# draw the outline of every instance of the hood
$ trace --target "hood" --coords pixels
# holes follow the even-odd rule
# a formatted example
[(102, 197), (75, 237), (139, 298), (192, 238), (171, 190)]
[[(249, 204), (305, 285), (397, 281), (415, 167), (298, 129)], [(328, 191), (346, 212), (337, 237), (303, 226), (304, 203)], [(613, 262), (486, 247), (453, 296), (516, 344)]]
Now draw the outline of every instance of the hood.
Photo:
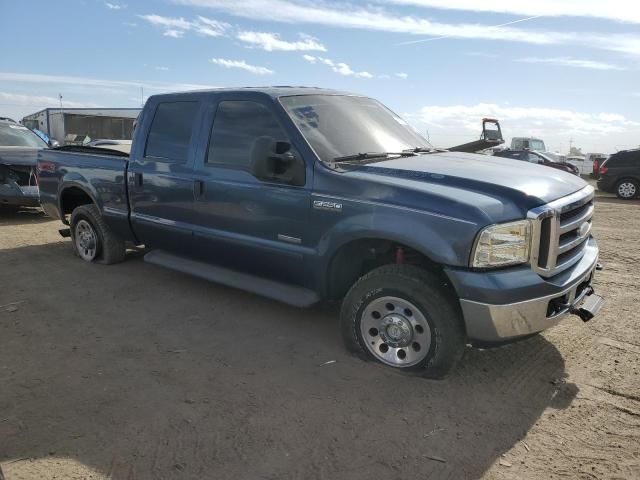
[(580, 190), (587, 185), (582, 179), (571, 173), (541, 165), (493, 156), (455, 152), (443, 152), (393, 159), (357, 167), (345, 173), (347, 177), (364, 180), (377, 186), (362, 191), (361, 195), (375, 200), (398, 201), (407, 206), (418, 209), (427, 208), (449, 215), (453, 213), (461, 218), (468, 216), (469, 220), (483, 223), (502, 222), (524, 217), (529, 210)]
[(512, 197), (526, 199), (527, 204), (537, 206), (570, 194), (583, 188), (587, 185), (582, 179), (563, 171), (536, 164), (493, 156), (453, 152), (443, 152), (388, 160), (368, 165), (362, 169), (374, 174), (398, 176), (425, 182), (488, 194), (492, 196), (503, 194)]
[(37, 163), (38, 153), (41, 149), (29, 147), (14, 147), (0, 146), (0, 164), (11, 166), (11, 165), (18, 166), (16, 165), (27, 166), (36, 166)]

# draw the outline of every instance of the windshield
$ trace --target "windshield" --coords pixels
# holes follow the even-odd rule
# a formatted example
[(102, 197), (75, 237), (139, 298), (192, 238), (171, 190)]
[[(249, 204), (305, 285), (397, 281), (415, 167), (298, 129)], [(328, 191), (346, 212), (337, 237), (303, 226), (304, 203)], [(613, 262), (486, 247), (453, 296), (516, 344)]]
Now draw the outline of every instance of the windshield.
[(322, 161), (331, 162), (336, 158), (370, 152), (397, 152), (418, 147), (428, 149), (431, 145), (402, 119), (378, 102), (370, 98), (339, 95), (302, 95), (298, 96), (281, 97), (280, 102)]
[(22, 125), (9, 123), (0, 123), (0, 147), (5, 146), (44, 148), (48, 145), (39, 137)]

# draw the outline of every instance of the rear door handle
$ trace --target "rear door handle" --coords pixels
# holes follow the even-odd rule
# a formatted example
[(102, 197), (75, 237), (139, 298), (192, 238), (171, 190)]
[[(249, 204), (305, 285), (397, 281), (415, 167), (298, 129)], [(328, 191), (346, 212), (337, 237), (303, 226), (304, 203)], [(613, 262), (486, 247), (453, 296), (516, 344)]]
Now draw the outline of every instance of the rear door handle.
[(135, 185), (140, 186), (142, 186), (143, 182), (143, 174), (138, 172), (134, 174), (134, 181)]
[(204, 181), (200, 180), (194, 180), (194, 185), (193, 187), (194, 195), (196, 199), (201, 197), (204, 195), (205, 187)]

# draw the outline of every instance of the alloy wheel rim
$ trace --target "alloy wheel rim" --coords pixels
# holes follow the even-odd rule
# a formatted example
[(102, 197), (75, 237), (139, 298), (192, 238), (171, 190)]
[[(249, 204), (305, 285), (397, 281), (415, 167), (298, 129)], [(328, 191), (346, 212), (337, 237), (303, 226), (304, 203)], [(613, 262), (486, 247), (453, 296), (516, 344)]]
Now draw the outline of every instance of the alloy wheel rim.
[(428, 355), (431, 344), (431, 329), (427, 318), (413, 303), (399, 297), (391, 296), (385, 296), (375, 299), (366, 306), (362, 313), (360, 324), (360, 330), (361, 336), (367, 348), (375, 358), (385, 364), (395, 367), (405, 368), (418, 364)]
[(636, 188), (634, 184), (630, 182), (624, 182), (619, 185), (618, 190), (619, 195), (625, 198), (630, 198), (636, 195)]
[(87, 221), (82, 219), (77, 222), (75, 229), (75, 243), (79, 254), (81, 258), (87, 261), (91, 261), (95, 258), (97, 250), (97, 236), (94, 229)]

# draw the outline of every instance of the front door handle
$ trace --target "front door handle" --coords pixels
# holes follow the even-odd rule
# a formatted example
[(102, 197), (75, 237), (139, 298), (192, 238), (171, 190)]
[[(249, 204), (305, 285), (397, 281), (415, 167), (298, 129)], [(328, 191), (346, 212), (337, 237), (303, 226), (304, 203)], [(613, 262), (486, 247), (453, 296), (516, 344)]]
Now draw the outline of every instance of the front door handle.
[(204, 194), (205, 189), (205, 185), (204, 181), (200, 180), (194, 180), (194, 185), (193, 187), (194, 195), (196, 199), (202, 197)]

